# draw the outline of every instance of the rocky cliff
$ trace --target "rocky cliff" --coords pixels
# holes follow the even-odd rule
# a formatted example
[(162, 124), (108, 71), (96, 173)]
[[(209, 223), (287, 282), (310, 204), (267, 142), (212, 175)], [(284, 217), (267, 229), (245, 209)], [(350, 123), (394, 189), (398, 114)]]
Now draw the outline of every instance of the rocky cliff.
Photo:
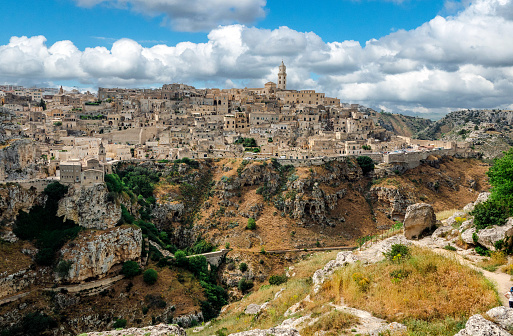
[(102, 184), (98, 184), (90, 187), (72, 186), (70, 187), (66, 196), (59, 201), (58, 216), (62, 216), (66, 219), (72, 220), (77, 224), (85, 228), (98, 229), (104, 230), (115, 226), (121, 218), (121, 209), (113, 197), (110, 197), (106, 186)]
[(71, 282), (79, 282), (87, 279), (96, 278), (102, 278), (112, 272), (114, 266), (121, 266), (122, 263), (129, 260), (139, 261), (141, 256), (142, 246), (142, 236), (141, 229), (133, 226), (122, 226), (103, 231), (86, 231), (81, 233), (77, 238), (70, 242), (61, 249), (61, 256), (62, 260), (70, 261), (71, 265), (66, 279)]
[(41, 154), (37, 144), (31, 140), (25, 139), (20, 140), (12, 140), (6, 147), (0, 146), (0, 180), (17, 180), (35, 178), (44, 175), (44, 172), (40, 171), (40, 167), (35, 162), (40, 159)]
[(42, 205), (45, 201), (45, 197), (42, 193), (37, 192), (35, 188), (29, 189), (24, 188), (17, 184), (13, 183), (0, 185), (0, 223), (3, 223), (0, 227), (0, 238), (12, 242), (16, 241), (17, 239), (11, 232), (12, 225), (14, 222), (19, 211), (22, 210), (26, 212), (34, 205)]

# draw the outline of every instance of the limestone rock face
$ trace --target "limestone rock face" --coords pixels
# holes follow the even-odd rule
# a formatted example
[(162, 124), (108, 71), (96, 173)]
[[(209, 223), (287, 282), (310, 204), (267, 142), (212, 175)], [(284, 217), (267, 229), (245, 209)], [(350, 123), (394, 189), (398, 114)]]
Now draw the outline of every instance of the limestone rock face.
[(478, 243), (484, 246), (490, 250), (495, 251), (495, 243), (501, 240), (503, 240), (507, 237), (513, 236), (513, 217), (509, 218), (504, 226), (493, 226), (489, 228), (480, 230), (477, 234), (478, 236)]
[(108, 189), (103, 183), (88, 187), (70, 187), (66, 197), (60, 200), (57, 215), (63, 216), (67, 219), (72, 220), (77, 224), (86, 228), (99, 229), (103, 230), (114, 227), (121, 218), (121, 207), (116, 205), (115, 200), (107, 200)]
[(494, 323), (486, 319), (480, 315), (475, 315), (470, 317), (466, 324), (466, 327), (454, 336), (510, 336), (511, 334), (501, 327)]
[(142, 328), (132, 328), (120, 330), (116, 330), (100, 332), (94, 332), (82, 334), (80, 335), (95, 336), (122, 336), (126, 335), (137, 336), (186, 336), (185, 330), (180, 327), (175, 325), (170, 325), (161, 324)]
[(474, 210), (475, 206), (481, 203), (486, 202), (489, 198), (491, 194), (490, 192), (483, 192), (479, 194), (475, 202), (467, 204), (464, 208), (464, 212), (468, 213)]
[(461, 233), (461, 237), (464, 242), (468, 244), (474, 244), (473, 236), (476, 231), (475, 228), (470, 228)]
[(407, 195), (403, 194), (400, 190), (395, 188), (381, 187), (372, 187), (371, 190), (372, 195), (378, 202), (380, 204), (388, 205), (388, 209), (383, 209), (390, 215), (393, 220), (403, 220), (408, 207), (413, 203), (410, 199), (413, 198), (413, 195)]
[(66, 244), (61, 250), (62, 259), (71, 261), (72, 264), (66, 279), (72, 282), (79, 282), (89, 278), (97, 277), (100, 278), (105, 277), (114, 265), (119, 265), (128, 260), (138, 261), (141, 257), (142, 243), (142, 233), (139, 227), (127, 226), (123, 226), (103, 231), (93, 231), (80, 233), (78, 238)]
[(335, 270), (346, 265), (354, 263), (359, 259), (351, 252), (344, 251), (337, 254), (336, 259), (328, 262), (323, 268), (316, 271), (312, 277), (314, 288), (314, 292), (318, 291), (323, 282), (335, 272)]
[(4, 185), (0, 185), (0, 221), (4, 221), (8, 224), (14, 222), (19, 211), (22, 210), (28, 212), (31, 207), (35, 205), (43, 205), (45, 201), (45, 196), (34, 189), (26, 189), (16, 184), (6, 184)]
[(259, 313), (261, 309), (261, 306), (257, 304), (251, 304), (247, 306), (244, 312), (245, 314), (250, 315), (255, 315)]
[(40, 177), (45, 177), (43, 173), (39, 171), (36, 162), (40, 157), (41, 153), (36, 142), (28, 139), (22, 139), (15, 141), (7, 147), (0, 150), (0, 180), (18, 180), (35, 178)]
[(256, 329), (254, 330), (230, 334), (232, 336), (266, 336), (270, 335), (279, 336), (299, 336), (300, 334), (296, 329), (280, 328), (276, 327), (278, 328), (273, 328), (265, 330)]
[(487, 312), (487, 315), (498, 324), (502, 327), (506, 329), (510, 328), (513, 324), (513, 309), (504, 307), (505, 306), (499, 306), (501, 307), (497, 307), (493, 308)]
[(404, 236), (408, 239), (412, 239), (413, 237), (417, 237), (426, 229), (432, 228), (436, 223), (436, 217), (432, 206), (428, 204), (424, 203), (418, 203), (408, 207), (406, 213), (404, 224)]

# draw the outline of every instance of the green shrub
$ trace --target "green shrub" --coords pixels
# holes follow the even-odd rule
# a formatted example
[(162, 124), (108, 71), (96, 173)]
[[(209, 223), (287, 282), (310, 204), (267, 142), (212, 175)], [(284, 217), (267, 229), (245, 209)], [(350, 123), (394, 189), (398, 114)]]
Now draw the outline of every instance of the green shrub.
[(477, 229), (484, 229), (490, 226), (497, 225), (501, 226), (505, 224), (508, 217), (510, 213), (510, 208), (504, 200), (490, 200), (476, 205), (474, 209), (471, 213), (474, 217), (474, 222)]
[(287, 282), (288, 279), (286, 275), (272, 275), (269, 279), (269, 280), (270, 285), (279, 285), (284, 283)]
[(247, 280), (243, 278), (238, 283), (238, 288), (241, 292), (245, 293), (251, 289), (254, 285), (252, 281), (251, 280)]
[(143, 274), (143, 279), (146, 284), (151, 285), (155, 284), (158, 278), (158, 272), (153, 269), (147, 269)]
[(246, 229), (251, 230), (255, 230), (256, 228), (256, 222), (254, 218), (249, 218), (247, 224)]
[(134, 261), (125, 261), (123, 264), (122, 268), (121, 273), (125, 275), (126, 277), (131, 278), (141, 273), (141, 269), (138, 263)]
[(248, 268), (247, 264), (245, 263), (241, 263), (239, 266), (239, 270), (242, 272), (246, 272), (246, 271)]
[(366, 174), (374, 170), (374, 164), (373, 159), (367, 156), (360, 156), (356, 158), (357, 162), (361, 168), (364, 174)]
[(127, 320), (125, 319), (118, 319), (114, 322), (113, 327), (114, 329), (121, 328), (125, 328), (127, 324)]
[(456, 251), (457, 249), (449, 244), (445, 246), (444, 245), (444, 249), (451, 251)]
[(410, 257), (410, 250), (408, 246), (401, 244), (395, 244), (391, 246), (391, 250), (389, 252), (385, 253), (384, 254), (386, 258), (390, 261), (397, 262), (399, 262), (406, 259)]
[(176, 264), (180, 267), (184, 268), (187, 267), (189, 262), (185, 252), (181, 250), (179, 250), (174, 253)]
[(70, 270), (73, 263), (71, 260), (61, 260), (58, 264), (55, 270), (59, 277), (65, 277), (68, 275), (69, 271)]

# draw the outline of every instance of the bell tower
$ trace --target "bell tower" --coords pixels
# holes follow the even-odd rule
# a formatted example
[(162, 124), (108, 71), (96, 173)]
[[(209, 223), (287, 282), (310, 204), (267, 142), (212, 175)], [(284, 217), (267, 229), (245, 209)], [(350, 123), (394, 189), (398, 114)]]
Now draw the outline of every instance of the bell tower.
[(102, 141), (99, 146), (98, 159), (101, 162), (105, 163), (106, 161), (106, 155), (105, 146), (104, 148)]
[(286, 90), (286, 75), (287, 77), (286, 71), (286, 67), (283, 61), (282, 59), (282, 62), (280, 66), (279, 65), (278, 82), (277, 88), (280, 90)]

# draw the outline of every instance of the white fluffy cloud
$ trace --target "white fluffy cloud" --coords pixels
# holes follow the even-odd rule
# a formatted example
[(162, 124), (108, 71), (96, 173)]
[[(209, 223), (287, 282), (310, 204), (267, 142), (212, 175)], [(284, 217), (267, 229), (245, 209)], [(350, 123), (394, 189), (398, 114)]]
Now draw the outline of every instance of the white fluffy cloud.
[(279, 63), (284, 59), (288, 69), (289, 87), (296, 89), (315, 89), (340, 98), (344, 101), (400, 112), (405, 111), (434, 114), (460, 108), (511, 107), (513, 102), (513, 0), (476, 0), (457, 15), (445, 18), (439, 16), (411, 31), (399, 31), (379, 39), (370, 40), (363, 46), (354, 41), (347, 41), (326, 43), (313, 32), (302, 33), (283, 26), (274, 30), (251, 28), (241, 25), (220, 26), (210, 32), (206, 43), (183, 42), (173, 46), (159, 45), (147, 48), (130, 39), (117, 40), (110, 49), (103, 47), (87, 48), (81, 52), (71, 41), (59, 41), (48, 48), (44, 36), (26, 37), (13, 37), (7, 45), (0, 46), (0, 82), (76, 80), (89, 85), (110, 86), (139, 86), (178, 82), (194, 84), (198, 86), (258, 86), (270, 80), (275, 81)]
[(169, 26), (178, 31), (207, 31), (219, 25), (226, 25), (234, 23), (250, 24), (256, 20), (265, 16), (265, 12), (266, 0), (159, 0), (75, 0), (79, 6), (86, 7), (92, 7), (99, 4), (103, 4), (130, 9), (136, 12), (151, 16), (158, 16), (165, 15), (164, 23)]

